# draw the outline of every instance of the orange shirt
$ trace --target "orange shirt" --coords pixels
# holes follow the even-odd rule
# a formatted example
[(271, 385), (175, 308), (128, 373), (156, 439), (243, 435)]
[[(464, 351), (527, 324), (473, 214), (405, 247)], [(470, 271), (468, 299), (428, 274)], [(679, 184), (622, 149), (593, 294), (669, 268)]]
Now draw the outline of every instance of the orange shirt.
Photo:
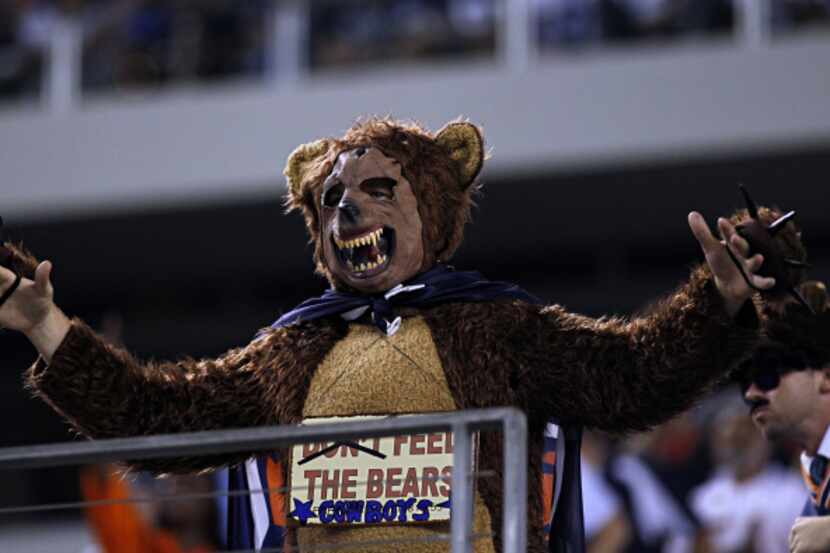
[[(174, 536), (169, 532), (155, 528), (145, 520), (134, 503), (117, 503), (88, 506), (85, 512), (88, 522), (93, 530), (104, 553), (210, 553), (209, 548), (197, 547), (186, 552), (177, 542)], [(83, 496), (86, 501), (116, 501), (130, 499), (129, 485), (111, 471), (111, 467), (88, 467), (82, 470), (80, 482)]]

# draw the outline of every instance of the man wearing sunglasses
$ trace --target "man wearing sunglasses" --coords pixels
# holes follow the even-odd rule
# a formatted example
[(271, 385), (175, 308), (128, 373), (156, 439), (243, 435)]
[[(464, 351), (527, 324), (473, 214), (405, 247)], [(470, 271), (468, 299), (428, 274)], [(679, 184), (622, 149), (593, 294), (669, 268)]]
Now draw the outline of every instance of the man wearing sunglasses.
[(830, 552), (830, 305), (824, 283), (812, 281), (802, 284), (801, 291), (816, 314), (810, 314), (802, 305), (787, 305), (782, 313), (771, 313), (766, 324), (766, 339), (737, 374), (737, 380), (753, 421), (767, 439), (774, 441), (789, 439), (801, 446), (801, 471), (810, 496), (802, 514), (793, 527), (790, 538), (791, 551), (795, 553)]

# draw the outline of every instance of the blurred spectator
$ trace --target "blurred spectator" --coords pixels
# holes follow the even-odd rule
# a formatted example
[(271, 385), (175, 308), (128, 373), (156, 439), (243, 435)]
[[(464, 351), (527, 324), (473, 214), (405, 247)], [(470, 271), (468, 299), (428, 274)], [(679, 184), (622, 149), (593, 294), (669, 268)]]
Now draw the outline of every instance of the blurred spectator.
[(449, 0), (448, 7), (448, 16), (451, 25), (457, 35), (465, 41), (473, 41), (469, 48), (475, 50), (485, 50), (492, 47), (492, 42), (495, 30), (497, 5), (494, 1), (472, 0)]
[(602, 35), (602, 23), (600, 7), (600, 0), (535, 0), (535, 5), (538, 29), (538, 37), (541, 45), (548, 47), (566, 47), (581, 46), (599, 41)]
[(608, 42), (633, 41), (690, 36), (701, 34), (729, 32), (734, 26), (733, 0), (536, 0), (540, 45), (545, 49), (580, 46), (594, 46)]
[(807, 26), (830, 26), (830, 0), (771, 0), (771, 12), (773, 31), (785, 31)]
[(772, 553), (788, 551), (788, 538), (791, 526), (802, 509), (804, 493), (801, 481), (794, 472), (771, 462), (771, 448), (762, 435), (756, 431), (744, 407), (734, 403), (718, 415), (711, 426), (711, 452), (717, 468), (711, 478), (692, 493), (691, 506), (704, 525), (715, 553), (729, 553), (743, 551), (753, 551), (757, 553)]
[(253, 1), (241, 2), (234, 0), (204, 0), (199, 2), (197, 10), (201, 27), (201, 44), (197, 74), (202, 78), (214, 79), (249, 73), (262, 73), (264, 69), (264, 54), (265, 42), (264, 15), (268, 9), (265, 3)]
[(165, 0), (142, 0), (129, 16), (126, 22), (126, 40), (123, 69), (120, 81), (125, 84), (152, 83), (163, 83), (168, 79), (170, 71), (169, 65), (174, 13), (170, 4)]
[(596, 434), (586, 433), (583, 441), (581, 466), (585, 532), (588, 553), (611, 553), (621, 551), (630, 538), (631, 529), (621, 500), (618, 494), (606, 480), (603, 475), (607, 461), (608, 450), (604, 439)]
[(606, 19), (607, 35), (611, 39), (622, 38), (643, 38), (649, 36), (670, 36), (678, 33), (683, 21), (683, 8), (687, 2), (675, 0), (604, 0), (604, 10), (613, 16)]
[(215, 504), (208, 498), (190, 498), (179, 500), (152, 501), (154, 497), (160, 495), (205, 494), (213, 490), (211, 480), (205, 476), (179, 476), (159, 480), (148, 477), (135, 478), (131, 481), (124, 479), (113, 466), (87, 467), (81, 474), (81, 486), (84, 499), (91, 502), (103, 502), (86, 507), (87, 519), (94, 533), (98, 546), (98, 553), (209, 553), (217, 549)]
[(132, 0), (16, 0), (18, 8), (17, 37), (18, 43), (29, 48), (45, 49), (49, 47), (57, 25), (62, 22), (73, 22), (84, 32), (93, 32), (99, 21), (108, 14), (108, 7), (128, 3)]
[(35, 11), (41, 12), (41, 8), (30, 0), (18, 0), (14, 2), (5, 1), (0, 4), (0, 99), (30, 96), (37, 96), (39, 91), (43, 62), (43, 53), (38, 49), (39, 41), (43, 41), (43, 33), (38, 29), (43, 26), (37, 23), (37, 17), (32, 17)]
[(689, 487), (707, 474), (708, 466), (700, 459), (700, 430), (690, 413), (686, 413), (648, 433), (640, 434), (615, 444), (610, 451), (605, 471), (606, 478), (622, 499), (626, 514), (632, 529), (631, 536), (623, 551), (634, 553), (664, 552), (671, 553), (706, 551), (707, 544), (698, 522), (685, 501)]
[[(268, 16), (273, 2), (266, 0), (247, 0), (241, 3), (230, 0), (119, 0), (125, 6), (120, 10), (111, 10), (108, 17), (99, 19), (94, 29), (87, 32), (84, 49), (83, 84), (85, 90), (103, 90), (117, 88), (156, 87), (173, 83), (184, 83), (201, 80), (212, 81), (259, 76), (265, 74), (267, 56)], [(108, 8), (117, 4), (117, 0), (103, 0)]]
[(25, 47), (44, 48), (48, 46), (52, 29), (58, 16), (58, 10), (52, 3), (41, 0), (18, 0), (17, 37), (18, 43)]
[(439, 58), (451, 55), (490, 55), (494, 52), (496, 0), (365, 0), (345, 3), (328, 0), (314, 0), (311, 11), (311, 62), (313, 68), (319, 68), (391, 61)]
[(622, 497), (626, 515), (630, 522), (632, 530), (630, 539), (622, 551), (641, 553), (657, 552), (676, 553), (698, 551), (702, 543), (702, 537), (697, 520), (690, 514), (684, 503), (673, 495), (646, 459), (644, 451), (638, 451), (639, 447), (647, 447), (650, 441), (646, 439), (638, 445), (635, 440), (622, 445), (606, 464), (606, 478)]
[(656, 433), (643, 434), (622, 444), (614, 444), (611, 440), (600, 435), (588, 433), (583, 448), (583, 489), (586, 531), (590, 553), (615, 552), (648, 553), (688, 553), (705, 550), (703, 536), (698, 524), (681, 500), (674, 497), (647, 460), (649, 448), (654, 447)]

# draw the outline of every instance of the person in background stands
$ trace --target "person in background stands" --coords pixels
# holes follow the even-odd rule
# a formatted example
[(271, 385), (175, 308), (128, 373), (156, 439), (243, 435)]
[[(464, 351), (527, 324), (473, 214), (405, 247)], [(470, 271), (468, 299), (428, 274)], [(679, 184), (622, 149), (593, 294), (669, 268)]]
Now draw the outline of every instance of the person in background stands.
[(780, 311), (771, 313), (766, 324), (767, 339), (737, 374), (743, 398), (749, 406), (752, 420), (767, 439), (774, 441), (789, 439), (795, 441), (803, 450), (801, 457), (802, 473), (810, 495), (801, 516), (796, 522), (790, 534), (790, 545), (792, 553), (830, 552), (830, 440), (830, 310), (825, 284), (813, 281), (802, 284), (801, 292), (811, 306), (814, 314), (798, 304), (790, 304)]

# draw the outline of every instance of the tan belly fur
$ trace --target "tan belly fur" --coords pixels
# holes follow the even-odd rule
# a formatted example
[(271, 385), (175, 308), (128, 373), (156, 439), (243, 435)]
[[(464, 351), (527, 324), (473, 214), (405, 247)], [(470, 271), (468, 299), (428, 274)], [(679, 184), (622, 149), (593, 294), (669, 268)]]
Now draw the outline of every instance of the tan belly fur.
[[(393, 337), (387, 337), (371, 325), (351, 324), (347, 337), (336, 344), (313, 376), (303, 412), (304, 418), (364, 415), (384, 415), (452, 411), (457, 410), (429, 329), (421, 317), (405, 319), (399, 331)], [(326, 544), (355, 545), (338, 551), (369, 553), (392, 552), (425, 553), (449, 552), (451, 548), (447, 542), (428, 541), (439, 534), (449, 532), (448, 521), (418, 524), (392, 525), (366, 525), (350, 527), (318, 526), (299, 528), (297, 533), (300, 551)], [(491, 530), (490, 514), (477, 493), (473, 534), (490, 536)], [(487, 537), (474, 541), (474, 552), (479, 553), (495, 553), (492, 539)]]

